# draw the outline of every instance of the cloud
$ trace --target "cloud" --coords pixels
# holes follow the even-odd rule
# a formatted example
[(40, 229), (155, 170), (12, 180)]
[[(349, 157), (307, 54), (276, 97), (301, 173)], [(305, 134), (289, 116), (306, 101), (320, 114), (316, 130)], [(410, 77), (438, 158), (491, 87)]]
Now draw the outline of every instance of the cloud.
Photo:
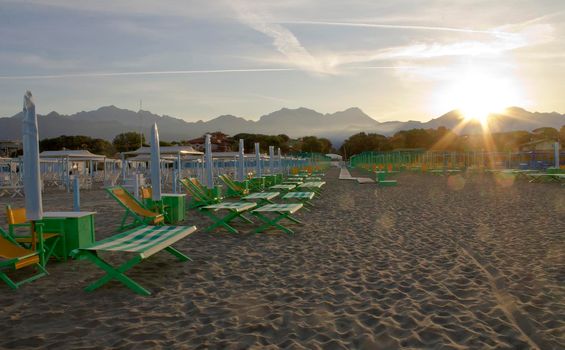
[[(284, 59), (277, 57), (262, 58), (267, 62), (293, 66), (306, 71), (321, 74), (338, 74), (346, 70), (348, 65), (355, 64), (370, 63), (378, 61), (413, 60), (426, 60), (443, 57), (462, 56), (471, 57), (497, 55), (520, 48), (548, 42), (553, 40), (553, 28), (551, 24), (538, 23), (539, 19), (518, 24), (484, 30), (436, 26), (396, 24), (368, 23), (333, 21), (293, 20), (277, 21), (268, 13), (262, 13), (241, 0), (230, 2), (235, 11), (239, 20), (253, 29), (266, 35), (272, 39), (275, 49), (284, 55)], [(465, 39), (447, 40), (437, 36), (431, 37), (431, 42), (424, 40), (397, 46), (371, 49), (325, 52), (310, 52), (284, 24), (295, 24), (317, 26), (358, 27), (370, 29), (388, 29), (446, 32), (465, 35)], [(483, 36), (478, 38), (468, 39), (468, 34)]]
[(264, 34), (273, 40), (273, 44), (279, 52), (285, 56), (291, 64), (307, 71), (318, 73), (332, 73), (331, 67), (324, 64), (319, 60), (310, 54), (306, 48), (305, 49), (297, 38), (291, 31), (279, 24), (270, 22), (267, 14), (260, 14), (251, 10), (249, 6), (243, 2), (235, 1), (230, 3), (236, 13), (239, 20), (253, 29)]
[(134, 76), (148, 76), (171, 75), (182, 75), (205, 74), (228, 73), (242, 73), (265, 72), (295, 71), (297, 69), (289, 68), (251, 68), (249, 69), (226, 69), (204, 70), (181, 70), (159, 71), (148, 71), (126, 72), (85, 72), (65, 74), (39, 75), (0, 76), (0, 80), (40, 79), (52, 79), (75, 78), (94, 78)]
[(462, 28), (444, 27), (432, 26), (412, 25), (390, 24), (369, 23), (349, 22), (312, 21), (282, 21), (278, 24), (293, 24), (316, 25), (328, 26), (349, 27), (374, 28), (393, 29), (421, 30), (432, 31), (458, 32), (461, 33), (475, 33), (497, 35), (504, 35), (502, 34), (512, 35), (512, 33), (505, 33), (496, 31), (480, 30), (468, 29)]

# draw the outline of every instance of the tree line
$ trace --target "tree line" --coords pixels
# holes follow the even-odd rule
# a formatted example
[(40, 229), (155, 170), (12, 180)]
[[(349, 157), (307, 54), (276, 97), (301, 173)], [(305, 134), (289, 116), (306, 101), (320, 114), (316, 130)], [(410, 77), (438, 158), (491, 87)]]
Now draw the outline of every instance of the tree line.
[(529, 142), (541, 140), (558, 141), (565, 145), (565, 125), (558, 130), (550, 127), (544, 127), (536, 129), (531, 132), (523, 131), (516, 131), (486, 134), (458, 135), (443, 126), (436, 129), (415, 129), (400, 131), (389, 137), (374, 133), (361, 132), (346, 139), (340, 148), (339, 153), (347, 157), (366, 151), (389, 151), (403, 149), (416, 149), (446, 151), (477, 151), (494, 149), (500, 151), (518, 151), (520, 146)]
[[(239, 146), (239, 139), (244, 139), (245, 153), (254, 153), (254, 143), (259, 142), (262, 152), (267, 152), (270, 145), (280, 149), (284, 153), (314, 152), (323, 154), (332, 153), (338, 153), (346, 157), (366, 151), (389, 151), (401, 149), (417, 149), (447, 151), (466, 151), (492, 149), (503, 151), (517, 151), (522, 144), (538, 140), (548, 140), (559, 141), (565, 145), (565, 125), (559, 129), (544, 127), (536, 129), (531, 132), (519, 131), (489, 134), (487, 138), (484, 134), (470, 135), (458, 135), (443, 126), (436, 129), (414, 129), (400, 131), (389, 137), (380, 134), (360, 132), (347, 138), (338, 150), (334, 149), (330, 140), (313, 136), (307, 136), (297, 139), (293, 139), (284, 134), (272, 135), (241, 133), (227, 138), (232, 151), (237, 151)], [(128, 132), (117, 135), (111, 143), (103, 139), (84, 136), (62, 136), (40, 140), (40, 150), (88, 150), (93, 153), (105, 155), (111, 157), (118, 153), (136, 150), (141, 145), (147, 146), (144, 136), (136, 132)], [(161, 141), (161, 146), (184, 145), (189, 145), (187, 140), (169, 142)]]
[[(102, 139), (79, 135), (77, 136), (67, 136), (65, 135), (53, 138), (47, 138), (40, 141), (40, 151), (59, 150), (65, 149), (70, 150), (87, 150), (95, 154), (104, 155), (110, 157), (114, 156), (118, 153), (133, 151), (142, 146), (148, 146), (144, 136), (137, 132), (127, 132), (117, 135), (112, 142)], [(332, 149), (332, 144), (328, 139), (309, 136), (297, 139), (292, 139), (285, 134), (273, 135), (241, 133), (227, 138), (232, 151), (237, 151), (239, 147), (239, 139), (244, 139), (244, 148), (246, 153), (254, 153), (254, 143), (259, 142), (261, 151), (268, 152), (268, 147), (273, 146), (280, 149), (285, 154), (295, 152), (308, 152), (329, 153)], [(168, 142), (160, 140), (160, 146), (189, 145), (187, 140)]]

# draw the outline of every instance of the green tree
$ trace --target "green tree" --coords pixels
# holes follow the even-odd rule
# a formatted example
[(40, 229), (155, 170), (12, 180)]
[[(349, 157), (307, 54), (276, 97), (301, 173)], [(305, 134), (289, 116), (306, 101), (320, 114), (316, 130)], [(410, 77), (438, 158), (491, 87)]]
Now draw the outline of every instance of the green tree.
[(106, 140), (93, 138), (81, 135), (71, 136), (64, 135), (57, 137), (44, 139), (40, 141), (40, 151), (60, 150), (64, 149), (71, 150), (87, 150), (93, 153), (109, 156), (113, 156), (115, 154), (115, 150), (112, 144)]
[(113, 141), (113, 145), (118, 152), (126, 152), (135, 150), (140, 147), (141, 143), (145, 143), (145, 137), (136, 132), (125, 132), (127, 133), (122, 133), (116, 136)]
[(536, 140), (546, 139), (551, 140), (558, 141), (560, 132), (556, 129), (551, 127), (541, 127), (532, 131), (533, 137)]
[(373, 133), (366, 134), (362, 132), (357, 134), (353, 135), (346, 140), (344, 142), (340, 148), (340, 153), (346, 157), (366, 151), (387, 151), (392, 149), (389, 140), (384, 136), (379, 134)]

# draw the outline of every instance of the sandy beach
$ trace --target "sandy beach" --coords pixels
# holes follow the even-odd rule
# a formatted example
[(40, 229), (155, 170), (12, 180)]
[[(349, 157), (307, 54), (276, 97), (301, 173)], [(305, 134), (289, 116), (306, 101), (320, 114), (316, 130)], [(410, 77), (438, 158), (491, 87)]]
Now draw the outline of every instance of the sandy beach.
[[(379, 188), (375, 185), (338, 180), (338, 169), (328, 170), (325, 191), (311, 212), (302, 211), (297, 215), (306, 225), (293, 227), (297, 235), (292, 237), (276, 232), (251, 236), (249, 226), (235, 225), (244, 232), (234, 236), (221, 230), (211, 234), (199, 231), (175, 245), (195, 261), (181, 264), (165, 252), (154, 256), (127, 273), (154, 293), (149, 297), (140, 297), (115, 281), (90, 294), (82, 289), (103, 274), (87, 260), (48, 264), (50, 275), (14, 291), (0, 284), (0, 348), (97, 349), (101, 348), (140, 349), (209, 349), (285, 348), (296, 349), (374, 349), (416, 348), (451, 349), (557, 349), (565, 343), (565, 187), (553, 184), (532, 184), (522, 181), (497, 180), (491, 175), (461, 175), (446, 177), (407, 173), (398, 175), (399, 187)], [(98, 240), (114, 234), (124, 211), (101, 190), (82, 191), (82, 210), (96, 211), (96, 236)], [(50, 190), (44, 197), (44, 210), (71, 210), (72, 195)], [(192, 210), (185, 224), (204, 228), (210, 221)], [(0, 205), (23, 206), (23, 199), (0, 198)], [(107, 253), (104, 258), (116, 264), (126, 259)], [(6, 229), (6, 214), (1, 209), (0, 224)], [(353, 169), (352, 175), (367, 176)]]

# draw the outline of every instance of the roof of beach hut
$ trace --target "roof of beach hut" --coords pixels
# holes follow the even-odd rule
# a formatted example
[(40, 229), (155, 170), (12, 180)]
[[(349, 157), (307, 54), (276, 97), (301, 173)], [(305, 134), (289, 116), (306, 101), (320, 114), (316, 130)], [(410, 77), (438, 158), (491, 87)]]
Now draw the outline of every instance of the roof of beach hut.
[[(192, 146), (165, 146), (160, 148), (162, 155), (167, 154), (172, 155), (170, 154), (178, 155), (176, 154), (185, 155), (202, 155), (204, 152), (196, 151)], [(134, 151), (124, 152), (124, 154), (129, 155), (133, 155), (150, 154), (151, 152), (150, 147), (141, 147)]]
[[(148, 162), (152, 159), (151, 158), (150, 154), (141, 154), (134, 157), (131, 157), (127, 159), (129, 161), (133, 161)], [(176, 157), (175, 157), (171, 155), (165, 155), (161, 154), (160, 158), (162, 162), (167, 163), (176, 161)]]
[(86, 150), (60, 150), (58, 151), (45, 151), (41, 152), (39, 156), (42, 158), (68, 158), (74, 160), (103, 160), (107, 156), (94, 154)]

